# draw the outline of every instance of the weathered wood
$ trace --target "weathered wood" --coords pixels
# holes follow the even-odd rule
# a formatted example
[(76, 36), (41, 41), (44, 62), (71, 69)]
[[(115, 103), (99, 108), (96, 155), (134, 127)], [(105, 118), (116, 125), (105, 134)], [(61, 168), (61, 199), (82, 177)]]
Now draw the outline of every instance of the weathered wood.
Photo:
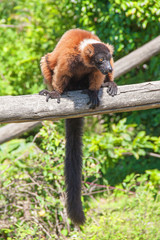
[(56, 99), (50, 99), (48, 103), (45, 96), (35, 95), (11, 96), (0, 97), (0, 123), (15, 122), (42, 121), (43, 120), (56, 120), (64, 118), (71, 118), (80, 117), (97, 114), (112, 113), (130, 111), (141, 110), (160, 107), (160, 80), (155, 82), (150, 82), (139, 84), (127, 85), (123, 86), (119, 86), (119, 91), (117, 96), (113, 97), (109, 96), (105, 88), (101, 89), (99, 94), (101, 99), (100, 106), (93, 110), (89, 109), (87, 103), (89, 99), (87, 94), (82, 94), (81, 91), (76, 91), (68, 92), (66, 96), (65, 93), (62, 97), (59, 105)]
[(126, 56), (115, 62), (115, 77), (116, 78), (128, 72), (133, 68), (145, 62), (151, 58), (159, 53), (160, 53), (160, 36), (157, 37), (136, 50), (132, 52)]
[(17, 123), (18, 124), (14, 123), (8, 124), (0, 128), (0, 144), (1, 144), (14, 138), (18, 137), (25, 132), (26, 132), (41, 124), (41, 122), (39, 121), (37, 122), (33, 122)]

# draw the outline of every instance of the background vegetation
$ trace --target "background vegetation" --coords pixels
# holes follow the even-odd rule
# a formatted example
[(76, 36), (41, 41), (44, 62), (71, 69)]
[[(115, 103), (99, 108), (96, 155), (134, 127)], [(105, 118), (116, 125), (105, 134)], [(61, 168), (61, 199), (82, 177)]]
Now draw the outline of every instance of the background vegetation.
[[(87, 224), (80, 229), (75, 228), (67, 218), (64, 206), (65, 205), (63, 167), (64, 149), (64, 122), (60, 121), (56, 123), (44, 122), (42, 128), (37, 128), (33, 131), (0, 146), (0, 191), (0, 239), (103, 239), (127, 240), (134, 239), (139, 240), (160, 239), (159, 227), (160, 205), (159, 193), (160, 183), (160, 130), (159, 126), (160, 118), (160, 109), (138, 112), (114, 114), (86, 118), (84, 137), (83, 196), (84, 209), (87, 215)], [(36, 0), (32, 1), (22, 0), (15, 0), (11, 1), (3, 0), (0, 4), (0, 95), (8, 95), (31, 94), (36, 93), (43, 88), (43, 81), (40, 71), (39, 62), (42, 55), (52, 50), (63, 33), (68, 29), (77, 27), (92, 31), (98, 35), (105, 42), (113, 43), (115, 50), (114, 60), (117, 60), (152, 39), (159, 35), (160, 25), (160, 1), (152, 0), (125, 1), (87, 0)], [(118, 85), (125, 84), (159, 80), (160, 74), (159, 55), (133, 70), (117, 80)]]

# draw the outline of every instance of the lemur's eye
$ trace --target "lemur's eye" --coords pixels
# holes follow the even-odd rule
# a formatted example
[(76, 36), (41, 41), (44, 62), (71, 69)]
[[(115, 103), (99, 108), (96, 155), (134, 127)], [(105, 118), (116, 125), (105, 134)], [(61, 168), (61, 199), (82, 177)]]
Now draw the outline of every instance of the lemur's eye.
[(99, 61), (101, 62), (105, 59), (102, 58), (100, 58)]

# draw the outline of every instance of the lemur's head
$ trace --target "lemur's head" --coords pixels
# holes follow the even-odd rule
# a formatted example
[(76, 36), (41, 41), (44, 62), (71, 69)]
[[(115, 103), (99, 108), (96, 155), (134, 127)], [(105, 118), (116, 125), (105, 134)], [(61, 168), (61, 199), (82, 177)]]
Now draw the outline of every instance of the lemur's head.
[(80, 48), (82, 54), (83, 60), (86, 66), (95, 67), (98, 69), (105, 75), (108, 73), (113, 71), (113, 67), (111, 65), (111, 60), (113, 52), (113, 46), (109, 45), (110, 44), (105, 44), (99, 41), (97, 41), (93, 39), (86, 39), (81, 43)]

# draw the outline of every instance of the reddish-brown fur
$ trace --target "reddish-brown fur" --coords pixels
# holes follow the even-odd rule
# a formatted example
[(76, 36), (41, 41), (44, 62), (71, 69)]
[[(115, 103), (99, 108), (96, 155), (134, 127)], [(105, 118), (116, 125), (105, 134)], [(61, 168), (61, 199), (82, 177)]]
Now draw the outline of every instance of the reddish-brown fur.
[[(41, 68), (44, 78), (44, 80), (48, 88), (51, 92), (44, 90), (40, 91), (40, 95), (47, 95), (46, 102), (50, 98), (57, 98), (57, 102), (60, 102), (60, 96), (64, 91), (65, 89), (72, 90), (87, 89), (89, 100), (90, 108), (98, 107), (99, 103), (98, 92), (104, 81), (108, 81), (105, 83), (108, 88), (108, 93), (113, 96), (117, 94), (117, 86), (113, 81), (113, 60), (112, 56), (113, 52), (113, 47), (108, 44), (102, 43), (98, 37), (89, 32), (78, 29), (74, 29), (66, 32), (62, 37), (53, 51), (53, 52), (46, 54), (41, 60)], [(66, 143), (65, 166), (66, 199), (67, 212), (72, 222), (78, 225), (84, 224), (85, 220), (85, 216), (83, 210), (81, 198), (82, 161), (82, 140), (83, 118), (78, 118), (74, 119), (66, 119)]]
[[(89, 61), (90, 57), (94, 54), (94, 49), (92, 44), (88, 44), (82, 52), (79, 48), (80, 43), (85, 39), (94, 39), (100, 41), (98, 37), (90, 32), (84, 30), (78, 29), (73, 29), (66, 32), (61, 38), (55, 48), (52, 52), (45, 55), (41, 60), (41, 69), (44, 77), (44, 81), (47, 86), (49, 90), (55, 90), (61, 94), (65, 89), (69, 83), (70, 80), (73, 76), (78, 82), (84, 75), (89, 74), (89, 90), (99, 90), (104, 81), (105, 77), (98, 69), (90, 65)], [(111, 54), (113, 53), (113, 48), (111, 45), (100, 42), (107, 46)], [(113, 72), (108, 74), (109, 80), (113, 82)], [(110, 62), (113, 68), (113, 57)]]

